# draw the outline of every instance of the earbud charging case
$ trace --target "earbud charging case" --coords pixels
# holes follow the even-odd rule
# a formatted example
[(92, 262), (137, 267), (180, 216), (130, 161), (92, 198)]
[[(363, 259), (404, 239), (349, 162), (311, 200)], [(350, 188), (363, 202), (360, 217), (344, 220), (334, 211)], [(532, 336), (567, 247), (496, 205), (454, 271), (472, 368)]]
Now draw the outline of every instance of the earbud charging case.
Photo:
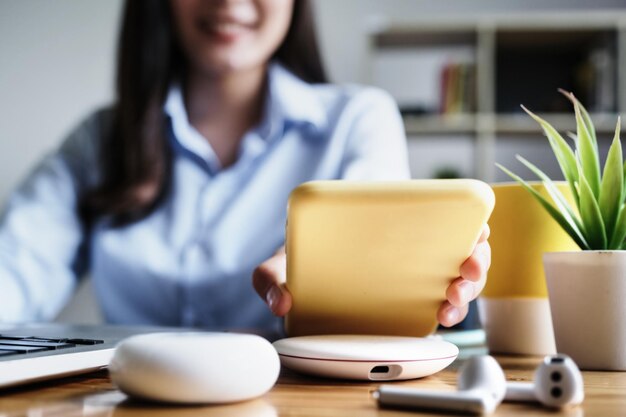
[(277, 351), (283, 366), (297, 372), (324, 377), (359, 380), (383, 381), (413, 379), (431, 375), (447, 367), (458, 356), (459, 350), (454, 344), (437, 338), (425, 338), (390, 336), (352, 335), (321, 335), (286, 338), (273, 343)]

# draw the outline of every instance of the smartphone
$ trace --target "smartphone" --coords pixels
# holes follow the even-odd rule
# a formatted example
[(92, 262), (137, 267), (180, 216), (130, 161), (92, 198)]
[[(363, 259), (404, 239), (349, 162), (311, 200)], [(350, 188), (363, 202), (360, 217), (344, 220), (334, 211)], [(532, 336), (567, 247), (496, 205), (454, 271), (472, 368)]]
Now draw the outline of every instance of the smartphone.
[(459, 276), (460, 266), (471, 254), (495, 204), (494, 192), (485, 182), (469, 179), (446, 180), (417, 180), (389, 182), (317, 181), (305, 183), (293, 190), (289, 200), (286, 232), (287, 286), (293, 297), (293, 305), (285, 320), (286, 333), (290, 336), (329, 334), (360, 334), (426, 336), (437, 328), (436, 313), (445, 296), (448, 285)]

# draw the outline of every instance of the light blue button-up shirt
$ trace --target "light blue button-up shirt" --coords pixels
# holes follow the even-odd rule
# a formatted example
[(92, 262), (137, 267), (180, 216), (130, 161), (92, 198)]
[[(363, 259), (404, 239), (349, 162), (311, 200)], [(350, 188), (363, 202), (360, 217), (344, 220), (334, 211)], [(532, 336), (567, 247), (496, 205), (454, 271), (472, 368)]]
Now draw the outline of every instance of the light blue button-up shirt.
[(111, 228), (103, 218), (88, 232), (75, 212), (79, 195), (98, 182), (97, 157), (99, 144), (110, 127), (111, 112), (106, 110), (95, 113), (70, 134), (58, 151), (46, 157), (11, 196), (0, 218), (0, 319), (7, 321), (44, 320), (53, 318), (71, 295), (78, 277), (88, 272), (92, 278), (100, 306), (107, 321), (112, 323), (178, 325), (206, 327), (275, 330), (279, 323), (252, 289), (251, 276), (253, 269), (283, 245), (287, 198), (292, 189), (302, 182), (319, 179), (405, 179), (409, 177), (405, 134), (395, 103), (387, 94), (377, 89), (354, 86), (313, 85), (303, 82), (278, 64), (270, 66), (264, 120), (242, 138), (237, 162), (224, 169), (207, 140), (189, 123), (180, 89), (175, 86), (169, 92), (164, 109), (169, 118), (173, 159), (172, 186), (164, 201), (147, 218), (121, 228)]

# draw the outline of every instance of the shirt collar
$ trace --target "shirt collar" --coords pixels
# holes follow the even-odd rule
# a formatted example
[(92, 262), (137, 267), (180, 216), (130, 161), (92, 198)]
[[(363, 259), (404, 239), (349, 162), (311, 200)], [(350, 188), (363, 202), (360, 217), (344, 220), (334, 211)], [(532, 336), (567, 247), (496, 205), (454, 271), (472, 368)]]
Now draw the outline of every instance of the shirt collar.
[[(279, 119), (283, 122), (308, 123), (322, 129), (328, 119), (325, 112), (323, 103), (316, 91), (316, 87), (300, 79), (279, 63), (271, 62), (268, 72), (268, 93), (265, 114), (261, 124), (265, 124), (270, 119)], [(181, 88), (179, 83), (174, 83), (170, 88), (165, 102), (164, 109), (167, 115), (171, 117), (182, 130), (190, 130), (199, 135), (197, 131), (189, 124)]]
[[(308, 124), (319, 130), (323, 128), (327, 121), (323, 103), (316, 91), (316, 87), (303, 81), (278, 63), (272, 61), (268, 70), (268, 92), (265, 105), (265, 113), (261, 122), (254, 130), (260, 138), (269, 141), (279, 138), (291, 125)], [(179, 83), (173, 83), (170, 87), (164, 105), (164, 111), (170, 118), (175, 144), (181, 147), (205, 163), (212, 172), (218, 172), (221, 168), (220, 161), (207, 140), (189, 123), (188, 116), (185, 106), (181, 87)]]
[(195, 158), (199, 158), (207, 167), (211, 172), (218, 172), (221, 168), (221, 164), (213, 149), (207, 140), (189, 123), (188, 116), (184, 103), (182, 89), (178, 83), (174, 83), (170, 88), (164, 106), (164, 111), (169, 116), (174, 140), (176, 144), (192, 154)]
[(281, 119), (284, 124), (294, 123), (299, 124), (303, 123), (312, 125), (318, 129), (322, 129), (327, 122), (327, 118), (323, 102), (316, 90), (317, 87), (302, 80), (292, 73), (279, 63), (273, 61), (270, 65), (268, 73), (268, 101), (265, 106), (276, 119)]

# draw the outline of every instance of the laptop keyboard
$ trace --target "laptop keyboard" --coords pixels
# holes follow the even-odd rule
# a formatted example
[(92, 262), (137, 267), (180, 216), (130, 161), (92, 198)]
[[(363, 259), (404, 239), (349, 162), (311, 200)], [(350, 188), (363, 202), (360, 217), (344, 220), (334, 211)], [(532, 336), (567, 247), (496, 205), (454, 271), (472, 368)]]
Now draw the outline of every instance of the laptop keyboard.
[(0, 357), (38, 352), (50, 350), (54, 350), (74, 347), (78, 346), (102, 344), (104, 340), (88, 339), (71, 339), (65, 338), (61, 339), (45, 338), (30, 336), (14, 336), (0, 335)]

